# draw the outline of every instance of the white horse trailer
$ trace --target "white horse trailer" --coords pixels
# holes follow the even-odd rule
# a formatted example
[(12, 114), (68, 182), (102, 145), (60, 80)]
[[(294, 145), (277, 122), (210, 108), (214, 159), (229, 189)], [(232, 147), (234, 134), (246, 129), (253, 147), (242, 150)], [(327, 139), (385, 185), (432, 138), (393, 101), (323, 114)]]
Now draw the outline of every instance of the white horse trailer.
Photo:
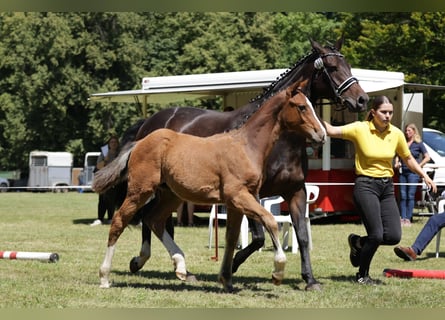
[(28, 187), (44, 191), (51, 190), (55, 192), (64, 191), (68, 191), (68, 187), (72, 184), (73, 154), (67, 152), (31, 151), (29, 158), (29, 174)]
[(94, 175), (94, 171), (96, 167), (98, 157), (100, 156), (100, 152), (87, 152), (85, 155), (84, 162), (84, 166), (82, 172), (80, 181), (80, 185), (91, 186), (93, 179)]

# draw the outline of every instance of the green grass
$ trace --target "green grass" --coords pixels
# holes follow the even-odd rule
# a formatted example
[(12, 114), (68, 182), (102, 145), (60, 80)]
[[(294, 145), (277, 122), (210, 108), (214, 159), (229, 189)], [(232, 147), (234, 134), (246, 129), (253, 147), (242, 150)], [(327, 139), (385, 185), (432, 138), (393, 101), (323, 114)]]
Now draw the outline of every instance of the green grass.
[[(152, 257), (143, 269), (135, 275), (129, 272), (129, 261), (140, 250), (140, 228), (127, 228), (118, 242), (113, 264), (111, 276), (114, 286), (109, 289), (99, 289), (98, 270), (104, 256), (109, 226), (90, 227), (89, 223), (96, 218), (97, 195), (90, 193), (81, 194), (73, 192), (63, 194), (18, 192), (0, 194), (0, 250), (57, 252), (61, 259), (56, 263), (19, 260), (0, 260), (0, 308), (9, 308), (221, 308), (393, 308), (429, 308), (445, 306), (445, 280), (385, 278), (382, 274), (383, 268), (444, 269), (445, 262), (443, 250), (439, 259), (434, 258), (435, 239), (418, 261), (411, 263), (405, 262), (395, 256), (392, 247), (380, 247), (371, 266), (371, 276), (383, 280), (385, 285), (374, 287), (360, 286), (352, 282), (356, 271), (349, 263), (349, 251), (346, 239), (350, 232), (364, 234), (364, 227), (358, 224), (312, 225), (313, 247), (311, 254), (314, 275), (324, 285), (321, 292), (306, 292), (300, 274), (300, 256), (287, 253), (288, 261), (285, 280), (281, 286), (274, 286), (271, 282), (271, 272), (273, 265), (273, 254), (269, 237), (265, 249), (253, 255), (234, 276), (235, 294), (225, 294), (217, 280), (220, 263), (210, 260), (215, 252), (208, 249), (208, 230), (206, 225), (190, 228), (175, 228), (175, 238), (186, 254), (188, 270), (196, 274), (199, 280), (195, 283), (183, 283), (176, 279), (169, 256), (158, 240), (153, 240)], [(410, 245), (428, 217), (416, 217), (412, 227), (403, 229), (402, 245)], [(223, 248), (222, 242), (218, 253), (222, 258)], [(223, 239), (223, 228), (219, 229), (219, 236)]]

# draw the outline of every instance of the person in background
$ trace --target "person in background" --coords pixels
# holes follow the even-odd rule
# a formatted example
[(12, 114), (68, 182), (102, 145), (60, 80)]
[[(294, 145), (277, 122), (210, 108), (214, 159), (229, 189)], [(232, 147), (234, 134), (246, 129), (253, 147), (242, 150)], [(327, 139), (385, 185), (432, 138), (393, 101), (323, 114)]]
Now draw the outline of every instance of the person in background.
[(195, 207), (193, 203), (185, 201), (180, 204), (177, 210), (177, 225), (179, 226), (183, 226), (183, 218), (184, 204), (186, 204), (185, 208), (187, 211), (187, 225), (190, 226), (194, 226), (194, 220), (193, 222), (194, 214), (194, 209)]
[(427, 185), (437, 191), (436, 186), (429, 176), (424, 172), (411, 154), (402, 131), (391, 124), (394, 110), (393, 105), (386, 96), (377, 96), (373, 101), (365, 121), (358, 121), (340, 126), (333, 126), (325, 122), (328, 135), (332, 137), (348, 140), (354, 144), (356, 152), (355, 157), (355, 166), (356, 176), (353, 192), (354, 203), (360, 215), (367, 233), (366, 237), (355, 234), (349, 234), (348, 243), (350, 247), (350, 261), (353, 266), (358, 268), (355, 279), (358, 284), (369, 285), (376, 285), (382, 282), (372, 279), (369, 274), (371, 262), (377, 250), (380, 245), (393, 245), (398, 244), (401, 238), (401, 229), (399, 209), (395, 197), (393, 181), (393, 160), (396, 154), (407, 164), (408, 168), (420, 175)]
[(417, 259), (417, 256), (421, 255), (424, 250), (434, 237), (445, 225), (445, 212), (441, 212), (430, 217), (416, 238), (414, 242), (411, 247), (396, 246), (394, 249), (395, 254), (406, 261), (413, 261)]
[[(400, 202), (401, 224), (403, 226), (411, 226), (411, 222), (415, 203), (415, 195), (417, 188), (417, 184), (419, 181), (419, 175), (412, 171), (396, 156), (394, 165), (400, 172), (399, 178), (400, 186), (399, 185), (400, 193)], [(405, 137), (411, 154), (415, 160), (419, 163), (420, 167), (423, 167), (426, 163), (430, 161), (430, 157), (424, 145), (421, 140), (418, 129), (414, 123), (411, 123), (405, 126)]]
[[(115, 195), (114, 188), (112, 188), (105, 192), (106, 193), (99, 194), (98, 207), (98, 215), (96, 220), (91, 223), (91, 226), (95, 226), (100, 225), (104, 223), (105, 214), (108, 213), (108, 220), (111, 220), (113, 217), (115, 209)], [(119, 139), (115, 136), (111, 136), (108, 141), (106, 145), (101, 148), (101, 153), (97, 159), (96, 170), (100, 170), (116, 158), (119, 153), (120, 149)]]

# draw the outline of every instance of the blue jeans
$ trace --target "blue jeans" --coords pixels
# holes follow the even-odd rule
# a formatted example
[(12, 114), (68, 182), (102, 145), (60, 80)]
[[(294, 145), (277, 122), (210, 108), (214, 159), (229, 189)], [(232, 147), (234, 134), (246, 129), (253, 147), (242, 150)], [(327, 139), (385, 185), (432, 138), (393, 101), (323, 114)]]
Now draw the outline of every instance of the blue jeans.
[(360, 275), (364, 276), (368, 274), (371, 262), (374, 255), (380, 245), (393, 245), (398, 244), (401, 238), (401, 229), (399, 209), (395, 197), (394, 186), (391, 178), (374, 178), (363, 176), (358, 176), (355, 181), (353, 193), (355, 205), (361, 217), (367, 233), (367, 237), (361, 237), (360, 241), (362, 248), (360, 256), (360, 262), (359, 271)]
[(415, 201), (415, 195), (417, 187), (416, 185), (401, 185), (404, 183), (414, 184), (419, 182), (419, 177), (416, 173), (410, 172), (403, 172), (399, 177), (399, 182), (401, 183), (400, 188), (400, 208), (401, 218), (411, 220), (412, 218)]
[(415, 254), (420, 255), (433, 238), (439, 231), (441, 229), (445, 226), (445, 212), (440, 213), (430, 217), (427, 222), (418, 235), (415, 241), (412, 246), (412, 249), (417, 253)]

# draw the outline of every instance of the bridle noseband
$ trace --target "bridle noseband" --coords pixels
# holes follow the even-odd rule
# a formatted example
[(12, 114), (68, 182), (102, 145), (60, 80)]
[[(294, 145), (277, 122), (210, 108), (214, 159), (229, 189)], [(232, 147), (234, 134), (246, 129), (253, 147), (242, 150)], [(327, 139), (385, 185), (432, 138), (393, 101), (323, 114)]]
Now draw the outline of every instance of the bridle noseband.
[(337, 98), (343, 101), (342, 95), (349, 87), (355, 83), (359, 83), (357, 78), (352, 76), (348, 78), (342, 83), (338, 86), (337, 87), (335, 83), (331, 77), (324, 64), (323, 59), (324, 57), (331, 56), (344, 57), (342, 54), (338, 53), (329, 53), (321, 55), (314, 61), (314, 66), (316, 70), (321, 70), (327, 77), (331, 86), (331, 87)]

